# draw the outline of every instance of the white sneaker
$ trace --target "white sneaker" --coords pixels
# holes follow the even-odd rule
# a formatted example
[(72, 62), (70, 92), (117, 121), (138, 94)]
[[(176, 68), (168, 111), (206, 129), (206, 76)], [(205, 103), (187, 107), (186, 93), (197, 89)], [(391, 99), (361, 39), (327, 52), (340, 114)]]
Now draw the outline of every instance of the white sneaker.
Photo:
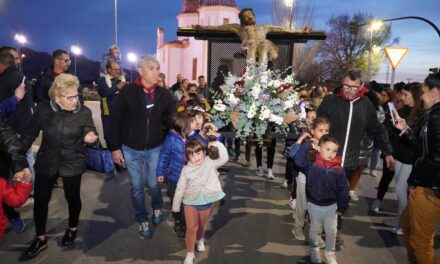
[(372, 177), (377, 177), (377, 175), (374, 170), (370, 170), (369, 176), (370, 175)]
[(282, 186), (282, 187), (287, 189), (288, 187), (288, 185), (287, 180), (283, 182), (281, 186)]
[(334, 251), (325, 251), (325, 259), (327, 264), (337, 264), (335, 253)]
[(350, 198), (354, 201), (359, 201), (359, 198), (354, 190), (350, 190), (349, 192)]
[(268, 169), (268, 171), (267, 178), (272, 180), (273, 179), (275, 178), (273, 174), (272, 169)]
[(263, 168), (262, 167), (258, 167), (257, 170), (256, 174), (258, 174), (256, 175), (261, 177), (264, 176), (265, 173)]
[(290, 198), (289, 201), (289, 205), (293, 211), (294, 210), (296, 209), (296, 199)]
[(191, 252), (187, 253), (187, 254), (184, 260), (183, 264), (194, 264), (195, 258), (194, 252)]
[(397, 235), (403, 235), (403, 232), (401, 228), (393, 227), (392, 230), (393, 233)]
[(381, 205), (381, 201), (377, 199), (375, 199), (372, 204), (370, 208), (370, 210), (376, 213), (379, 213)]
[(319, 247), (309, 247), (310, 251), (310, 256), (311, 262), (317, 264), (315, 263), (320, 263), (322, 262), (320, 254), (320, 250)]
[(293, 235), (296, 239), (301, 241), (305, 241), (305, 239), (306, 239), (304, 234), (303, 233), (302, 229), (294, 227), (291, 231)]
[(199, 240), (196, 240), (196, 251), (199, 252), (203, 252), (207, 249), (205, 249), (204, 239), (203, 238)]

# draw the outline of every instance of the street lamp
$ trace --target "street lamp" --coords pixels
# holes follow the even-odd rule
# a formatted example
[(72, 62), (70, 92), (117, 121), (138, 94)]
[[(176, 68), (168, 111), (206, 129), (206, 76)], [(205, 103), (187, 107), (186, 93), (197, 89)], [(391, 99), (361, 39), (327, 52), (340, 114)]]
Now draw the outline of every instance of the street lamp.
[(381, 29), (383, 25), (383, 22), (380, 20), (374, 20), (369, 23), (370, 35), (369, 45), (368, 66), (368, 82), (370, 82), (371, 76), (371, 61), (372, 45), (373, 31), (376, 31)]
[(118, 45), (118, 15), (117, 17), (118, 9), (118, 5), (117, 0), (114, 0), (114, 12), (115, 10), (114, 17), (114, 27), (115, 41), (115, 45)]
[(133, 84), (133, 71), (135, 67), (135, 65), (136, 61), (137, 63), (138, 57), (135, 53), (131, 52), (130, 51), (127, 55), (127, 58), (129, 62), (133, 64), (132, 67), (131, 71), (130, 72), (130, 80)]
[(284, 0), (285, 5), (289, 8), (290, 8), (290, 12), (289, 25), (289, 29), (293, 28), (292, 27), (293, 13), (294, 4), (295, 0)]
[(22, 63), (23, 63), (21, 55), (21, 49), (23, 45), (27, 43), (27, 38), (22, 34), (15, 34), (14, 39), (16, 41), (19, 43), (19, 48), (18, 52), (20, 57), (20, 65), (19, 67), (21, 71), (23, 70), (23, 66)]
[(71, 47), (71, 51), (74, 55), (74, 74), (77, 75), (77, 56), (81, 54), (82, 53), (82, 49), (78, 46), (74, 45), (72, 46)]

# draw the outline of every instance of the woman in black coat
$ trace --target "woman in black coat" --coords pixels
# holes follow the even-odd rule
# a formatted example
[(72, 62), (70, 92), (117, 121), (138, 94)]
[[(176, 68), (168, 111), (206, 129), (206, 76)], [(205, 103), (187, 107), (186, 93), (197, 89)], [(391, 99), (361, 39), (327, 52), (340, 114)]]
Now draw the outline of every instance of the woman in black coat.
[(62, 74), (56, 77), (49, 91), (49, 96), (52, 100), (42, 102), (38, 105), (26, 132), (22, 136), (22, 142), (26, 150), (30, 147), (41, 131), (43, 132), (41, 145), (37, 155), (34, 167), (36, 175), (35, 179), (34, 196), (35, 201), (34, 208), (34, 219), (36, 231), (36, 237), (25, 252), (25, 256), (34, 257), (47, 248), (46, 231), (46, 226), (48, 211), (48, 206), (54, 185), (57, 181), (58, 177), (62, 177), (65, 196), (68, 203), (69, 215), (69, 225), (61, 242), (61, 246), (65, 247), (71, 245), (76, 237), (79, 215), (81, 210), (80, 187), (82, 174), (86, 171), (85, 161), (86, 157), (86, 151), (85, 144), (92, 144), (97, 140), (96, 131), (93, 122), (91, 111), (86, 107), (81, 105), (78, 99), (79, 80), (75, 76), (68, 74)]

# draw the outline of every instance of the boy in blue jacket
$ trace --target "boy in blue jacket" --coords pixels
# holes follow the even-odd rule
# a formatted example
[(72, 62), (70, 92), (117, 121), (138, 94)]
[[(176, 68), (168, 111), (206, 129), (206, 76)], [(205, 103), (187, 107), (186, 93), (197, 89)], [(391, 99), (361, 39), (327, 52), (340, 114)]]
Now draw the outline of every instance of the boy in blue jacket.
[(349, 196), (348, 183), (341, 165), (341, 158), (337, 156), (339, 145), (338, 139), (331, 135), (323, 135), (319, 141), (319, 145), (314, 147), (317, 152), (314, 161), (310, 156), (311, 144), (302, 144), (299, 149), (295, 157), (295, 163), (306, 174), (306, 194), (308, 201), (308, 210), (310, 219), (309, 242), (311, 263), (321, 263), (318, 241), (318, 235), (322, 232), (323, 226), (325, 233), (325, 258), (327, 263), (336, 264), (335, 247), (337, 228), (337, 216), (343, 214), (348, 207)]

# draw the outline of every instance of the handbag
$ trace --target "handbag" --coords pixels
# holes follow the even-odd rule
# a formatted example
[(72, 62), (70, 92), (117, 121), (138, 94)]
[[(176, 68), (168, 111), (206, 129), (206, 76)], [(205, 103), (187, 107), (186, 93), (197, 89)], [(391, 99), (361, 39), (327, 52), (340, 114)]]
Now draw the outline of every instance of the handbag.
[(86, 147), (86, 163), (87, 169), (97, 172), (103, 173), (107, 174), (113, 172), (115, 168), (110, 150), (103, 148), (98, 139), (94, 145), (90, 147)]

